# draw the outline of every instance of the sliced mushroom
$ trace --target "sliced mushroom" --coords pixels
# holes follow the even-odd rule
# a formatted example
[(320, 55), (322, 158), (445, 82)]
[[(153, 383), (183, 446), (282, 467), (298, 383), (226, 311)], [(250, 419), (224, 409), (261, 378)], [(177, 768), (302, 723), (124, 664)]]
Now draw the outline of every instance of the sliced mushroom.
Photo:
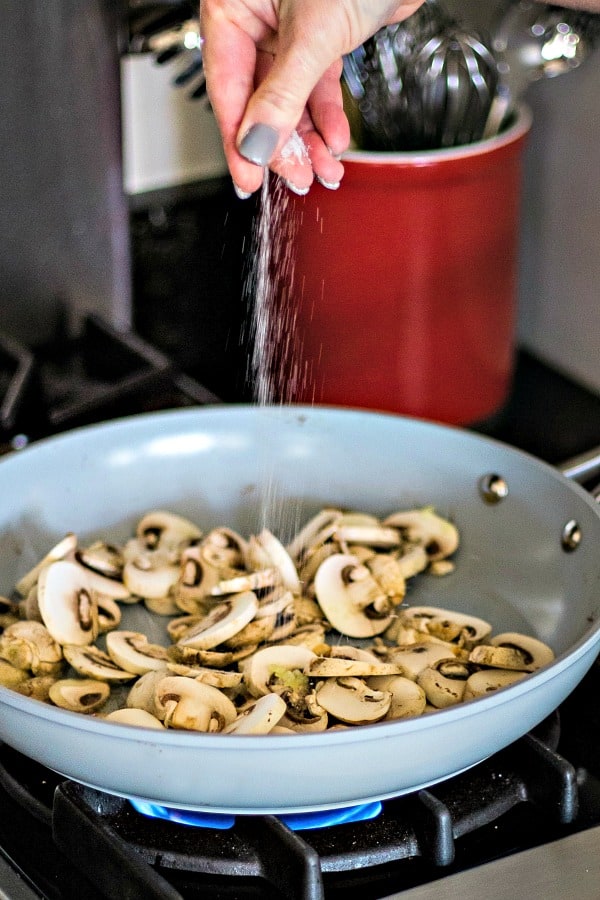
[(486, 695), (513, 684), (525, 677), (527, 673), (513, 670), (497, 669), (482, 669), (471, 674), (467, 680), (463, 697), (463, 701), (465, 701)]
[(167, 666), (170, 672), (173, 674), (192, 678), (220, 689), (229, 689), (238, 687), (242, 683), (243, 677), (241, 672), (222, 670), (200, 666), (189, 666), (182, 664), (172, 663), (168, 663)]
[(453, 658), (439, 660), (419, 673), (416, 683), (423, 688), (429, 703), (437, 708), (445, 708), (461, 702), (464, 694), (467, 680), (471, 672), (470, 667), (465, 663)]
[(109, 656), (113, 661), (124, 670), (137, 674), (143, 674), (148, 671), (163, 669), (168, 660), (167, 651), (165, 647), (149, 642), (147, 636), (140, 632), (128, 631), (111, 631), (106, 638), (106, 645)]
[(396, 557), (386, 554), (374, 554), (366, 563), (368, 568), (390, 602), (390, 611), (404, 600), (406, 592), (406, 581), (405, 570)]
[(299, 695), (295, 698), (291, 698), (288, 692), (281, 695), (285, 701), (287, 710), (285, 716), (281, 719), (279, 724), (289, 728), (294, 732), (321, 732), (326, 730), (329, 724), (329, 714), (318, 702), (316, 691), (312, 691), (303, 696)]
[(337, 523), (342, 514), (341, 510), (333, 508), (324, 508), (308, 521), (287, 546), (288, 553), (297, 564), (303, 563), (309, 548), (321, 545), (332, 537)]
[(357, 725), (374, 723), (385, 717), (391, 705), (392, 695), (390, 691), (378, 691), (368, 687), (360, 678), (341, 678), (337, 679), (327, 679), (319, 684), (316, 689), (317, 702), (330, 714), (343, 723)]
[(286, 711), (286, 704), (277, 694), (267, 694), (257, 699), (236, 716), (235, 720), (223, 729), (226, 734), (266, 734), (271, 733), (273, 729), (283, 717)]
[(176, 615), (180, 611), (173, 596), (169, 594), (163, 597), (158, 598), (144, 598), (144, 606), (151, 612), (157, 615), (165, 617), (170, 617)]
[(110, 577), (88, 565), (84, 562), (85, 558), (85, 554), (80, 551), (75, 551), (64, 558), (80, 566), (85, 573), (87, 582), (96, 593), (121, 602), (134, 602), (131, 591), (123, 582), (120, 576), (117, 578)]
[(388, 549), (399, 547), (401, 543), (400, 533), (397, 529), (383, 526), (376, 519), (373, 523), (363, 524), (345, 523), (343, 519), (338, 524), (335, 531), (335, 539), (341, 543), (348, 544), (359, 544), (382, 549)]
[(310, 677), (355, 677), (399, 675), (402, 671), (400, 666), (393, 663), (383, 662), (372, 654), (359, 648), (345, 647), (333, 647), (329, 657), (317, 657), (311, 661), (305, 669), (306, 674)]
[(5, 597), (0, 596), (0, 631), (20, 620), (20, 608), (18, 603), (12, 601)]
[(76, 672), (82, 676), (101, 681), (120, 683), (130, 681), (135, 677), (135, 673), (123, 669), (106, 653), (96, 646), (64, 645), (63, 650), (65, 658)]
[(39, 675), (28, 678), (15, 686), (15, 690), (22, 695), (43, 702), (47, 702), (50, 698), (50, 689), (59, 678), (55, 675)]
[(156, 712), (155, 693), (158, 684), (161, 679), (171, 676), (169, 671), (166, 666), (161, 670), (152, 670), (140, 676), (131, 687), (127, 696), (126, 702), (127, 708), (134, 708), (144, 710), (155, 716)]
[(113, 711), (104, 716), (105, 720), (133, 726), (164, 730), (165, 726), (158, 718), (147, 711), (142, 709), (132, 708), (123, 708)]
[(29, 679), (28, 678), (27, 669), (16, 667), (6, 660), (2, 659), (0, 662), (0, 685), (9, 688), (14, 688), (21, 683)]
[(63, 654), (61, 646), (51, 635), (47, 628), (42, 623), (26, 621), (20, 621), (9, 626), (0, 636), (0, 656), (17, 668), (30, 671), (35, 675), (58, 674), (63, 667)]
[(134, 539), (125, 546), (125, 562), (123, 572), (123, 583), (131, 594), (146, 599), (161, 599), (167, 596), (175, 587), (180, 576), (179, 562), (173, 560), (170, 554), (160, 549), (153, 551), (146, 549), (139, 540)]
[(305, 669), (316, 657), (314, 653), (306, 647), (289, 645), (278, 645), (263, 648), (239, 664), (250, 694), (255, 698), (271, 692), (281, 693), (283, 689), (291, 689), (302, 690), (307, 694), (309, 687)]
[(243, 567), (246, 553), (247, 543), (242, 536), (232, 529), (225, 527), (218, 527), (211, 530), (202, 542), (201, 547), (203, 559), (211, 566), (220, 569), (238, 569)]
[(167, 650), (169, 660), (176, 663), (195, 666), (195, 665), (222, 668), (230, 665), (251, 655), (257, 649), (257, 645), (249, 645), (233, 650), (223, 650), (217, 648), (213, 650), (203, 650), (179, 644), (175, 644)]
[(253, 618), (258, 608), (258, 601), (256, 595), (249, 591), (224, 600), (218, 604), (194, 627), (189, 630), (178, 642), (181, 646), (199, 650), (210, 650), (225, 642), (246, 626)]
[(171, 512), (162, 510), (157, 510), (148, 513), (139, 521), (136, 530), (136, 536), (148, 550), (164, 549), (169, 550), (182, 547), (184, 544), (201, 539), (203, 533), (195, 524), (186, 518)]
[(96, 595), (98, 614), (98, 625), (99, 633), (103, 634), (116, 629), (120, 625), (122, 616), (121, 609), (118, 603), (111, 598), (101, 595)]
[(367, 685), (376, 690), (390, 692), (392, 696), (391, 705), (385, 717), (386, 719), (401, 719), (420, 715), (424, 712), (427, 701), (425, 692), (421, 686), (414, 681), (401, 675), (389, 675), (367, 678)]
[(427, 633), (444, 641), (451, 642), (468, 649), (488, 638), (492, 630), (491, 624), (480, 618), (450, 610), (427, 606), (409, 607), (401, 612), (399, 618), (404, 625)]
[(180, 574), (176, 585), (173, 591), (174, 602), (179, 609), (192, 614), (206, 612), (207, 606), (207, 599), (211, 594), (212, 590), (224, 577), (223, 568), (212, 565), (207, 561), (202, 546), (195, 544), (184, 549), (181, 554), (180, 565)]
[(37, 581), (40, 573), (44, 567), (53, 562), (63, 559), (70, 553), (74, 551), (77, 545), (77, 538), (75, 534), (71, 533), (67, 533), (67, 535), (60, 541), (38, 562), (36, 566), (20, 579), (16, 583), (15, 588), (22, 597), (26, 596)]
[(285, 588), (295, 595), (299, 595), (301, 591), (300, 582), (295, 564), (288, 552), (278, 539), (268, 529), (264, 529), (256, 536), (252, 536), (248, 543), (246, 558), (246, 564), (248, 568), (253, 569), (274, 568), (279, 574), (280, 579)]
[(440, 660), (455, 657), (460, 651), (454, 645), (438, 641), (424, 641), (412, 645), (390, 649), (386, 658), (400, 666), (402, 675), (416, 682), (420, 673)]
[(212, 597), (219, 597), (252, 591), (262, 590), (266, 588), (271, 588), (277, 585), (280, 581), (280, 577), (276, 568), (273, 567), (261, 569), (260, 571), (242, 573), (230, 578), (220, 581), (211, 591)]
[(224, 648), (234, 650), (249, 645), (256, 645), (270, 640), (274, 633), (277, 617), (273, 615), (270, 617), (255, 618), (246, 625), (239, 631), (222, 643)]
[(489, 641), (488, 645), (480, 645), (472, 649), (469, 657), (472, 662), (482, 665), (519, 671), (533, 672), (554, 660), (554, 654), (550, 647), (538, 639), (515, 632), (508, 632), (497, 635)]
[(109, 579), (116, 580), (121, 580), (124, 562), (122, 552), (120, 548), (113, 544), (102, 541), (97, 541), (86, 547), (80, 548), (74, 552), (78, 561), (87, 568), (104, 576)]
[(385, 602), (387, 598), (366, 567), (358, 564), (357, 558), (349, 554), (336, 554), (326, 559), (319, 568), (315, 577), (315, 590), (317, 600), (331, 625), (341, 633), (350, 637), (361, 638), (371, 637), (381, 633), (387, 628), (391, 621), (389, 616), (377, 617), (375, 610), (378, 602)]
[(43, 622), (54, 639), (61, 644), (69, 644), (88, 645), (94, 642), (98, 634), (98, 611), (96, 597), (90, 585), (87, 574), (79, 564), (65, 560), (49, 564), (40, 572), (38, 584), (38, 603)]
[(430, 561), (426, 551), (421, 545), (416, 545), (404, 550), (398, 558), (398, 573), (406, 579), (412, 578), (426, 569)]
[(452, 555), (459, 546), (459, 532), (454, 524), (438, 515), (430, 506), (420, 509), (396, 512), (385, 519), (383, 524), (400, 529), (409, 543), (420, 545), (425, 549), (430, 560), (437, 560)]
[(166, 727), (204, 732), (219, 732), (234, 722), (237, 717), (237, 711), (233, 703), (218, 689), (190, 678), (178, 676), (168, 676), (159, 681), (155, 689), (155, 702), (156, 714)]
[(103, 706), (110, 696), (110, 688), (107, 683), (89, 679), (60, 679), (49, 688), (49, 699), (57, 706), (70, 711), (82, 713), (91, 713)]

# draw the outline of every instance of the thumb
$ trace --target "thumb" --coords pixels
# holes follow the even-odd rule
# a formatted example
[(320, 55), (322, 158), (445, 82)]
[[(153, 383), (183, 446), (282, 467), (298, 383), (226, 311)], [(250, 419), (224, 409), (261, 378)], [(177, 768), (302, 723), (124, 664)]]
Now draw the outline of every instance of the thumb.
[(303, 54), (301, 60), (296, 52), (276, 57), (268, 73), (260, 83), (248, 103), (238, 131), (237, 146), (241, 155), (258, 165), (266, 166), (276, 151), (281, 149), (299, 123), (314, 88), (332, 61), (328, 58), (322, 62)]

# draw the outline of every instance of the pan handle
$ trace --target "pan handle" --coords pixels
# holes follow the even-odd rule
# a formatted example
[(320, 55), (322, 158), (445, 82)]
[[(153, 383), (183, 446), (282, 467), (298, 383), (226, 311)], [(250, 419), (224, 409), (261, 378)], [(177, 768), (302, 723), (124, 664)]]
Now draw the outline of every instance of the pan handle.
[[(571, 458), (557, 467), (566, 477), (579, 483), (584, 483), (600, 475), (600, 447), (596, 447), (590, 450)], [(600, 485), (592, 492), (596, 499), (600, 499)]]

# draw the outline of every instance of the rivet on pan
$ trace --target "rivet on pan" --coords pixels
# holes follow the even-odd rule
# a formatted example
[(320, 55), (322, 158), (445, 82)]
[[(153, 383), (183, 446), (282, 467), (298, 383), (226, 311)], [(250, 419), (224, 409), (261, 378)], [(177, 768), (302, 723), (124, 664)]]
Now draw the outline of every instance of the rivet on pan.
[(482, 497), (487, 504), (497, 504), (507, 497), (509, 492), (507, 483), (503, 477), (494, 473), (490, 473), (481, 478), (479, 484), (479, 489)]
[(576, 520), (571, 520), (566, 523), (563, 529), (561, 537), (561, 543), (564, 550), (568, 552), (572, 552), (578, 548), (582, 540), (582, 534), (581, 529)]

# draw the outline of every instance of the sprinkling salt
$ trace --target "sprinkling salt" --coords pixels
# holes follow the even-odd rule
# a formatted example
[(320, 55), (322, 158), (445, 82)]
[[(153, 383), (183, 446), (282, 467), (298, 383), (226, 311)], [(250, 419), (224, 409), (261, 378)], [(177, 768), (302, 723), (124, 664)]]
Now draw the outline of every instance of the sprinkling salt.
[[(244, 291), (249, 310), (249, 326), (252, 349), (247, 376), (249, 383), (253, 385), (254, 402), (259, 406), (284, 405), (293, 401), (300, 387), (311, 375), (301, 366), (296, 341), (296, 307), (291, 298), (294, 279), (295, 239), (298, 220), (290, 208), (290, 194), (283, 181), (266, 170), (261, 192), (260, 204), (253, 230), (249, 268)], [(276, 482), (267, 446), (263, 451), (260, 508), (260, 526), (269, 529), (285, 542), (297, 531), (301, 524), (299, 503), (283, 502), (283, 491)], [(301, 138), (296, 133), (286, 145), (290, 155), (307, 151)]]

